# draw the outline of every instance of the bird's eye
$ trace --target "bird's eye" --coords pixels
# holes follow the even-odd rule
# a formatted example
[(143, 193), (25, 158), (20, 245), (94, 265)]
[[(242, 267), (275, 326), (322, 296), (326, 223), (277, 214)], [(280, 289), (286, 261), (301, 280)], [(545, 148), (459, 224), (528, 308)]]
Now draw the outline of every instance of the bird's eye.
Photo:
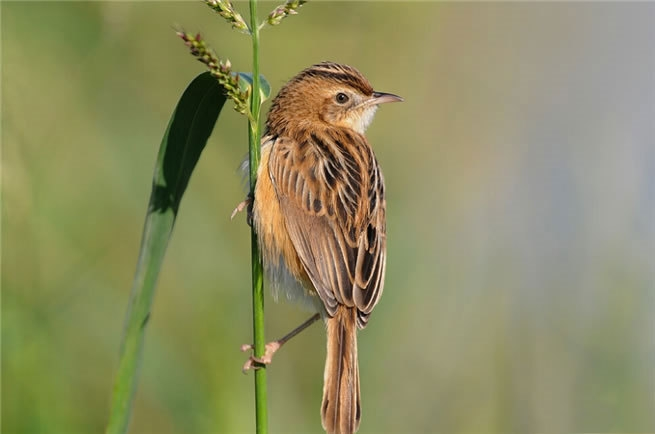
[(336, 102), (340, 104), (345, 104), (349, 99), (348, 95), (344, 94), (346, 93), (339, 92), (341, 93), (337, 93), (337, 94), (335, 97)]

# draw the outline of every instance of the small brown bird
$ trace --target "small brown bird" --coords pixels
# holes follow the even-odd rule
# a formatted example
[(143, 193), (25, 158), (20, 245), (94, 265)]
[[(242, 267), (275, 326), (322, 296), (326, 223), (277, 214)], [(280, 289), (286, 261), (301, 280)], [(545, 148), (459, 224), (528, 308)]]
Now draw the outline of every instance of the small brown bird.
[(252, 207), (252, 216), (266, 270), (276, 292), (285, 291), (287, 298), (306, 300), (313, 305), (327, 323), (327, 352), (321, 413), (323, 426), (328, 433), (349, 434), (358, 430), (361, 416), (359, 375), (357, 353), (357, 329), (365, 327), (371, 312), (382, 294), (385, 273), (386, 251), (385, 194), (382, 173), (372, 149), (364, 135), (379, 104), (403, 100), (399, 96), (374, 91), (368, 80), (357, 69), (327, 61), (305, 69), (287, 83), (274, 100), (266, 122), (266, 133), (262, 140), (261, 158)]

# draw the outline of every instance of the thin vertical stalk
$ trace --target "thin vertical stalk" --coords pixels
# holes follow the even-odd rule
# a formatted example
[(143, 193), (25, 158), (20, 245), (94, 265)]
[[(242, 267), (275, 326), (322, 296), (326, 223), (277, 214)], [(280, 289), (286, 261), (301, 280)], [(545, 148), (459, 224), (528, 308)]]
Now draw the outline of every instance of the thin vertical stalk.
[[(259, 25), (257, 15), (257, 0), (250, 0), (250, 23), (253, 59), (252, 71), (253, 79), (250, 107), (251, 116), (249, 120), (249, 151), (250, 173), (250, 186), (251, 198), (254, 193), (260, 157), (260, 144), (261, 140), (260, 125), (261, 97), (260, 92), (259, 51)], [(252, 289), (253, 293), (253, 323), (254, 355), (259, 358), (265, 354), (264, 314), (263, 269), (256, 234), (253, 227), (251, 234)], [(255, 369), (256, 430), (257, 434), (264, 434), (268, 433), (267, 412), (267, 392), (266, 369), (263, 365), (260, 369)]]

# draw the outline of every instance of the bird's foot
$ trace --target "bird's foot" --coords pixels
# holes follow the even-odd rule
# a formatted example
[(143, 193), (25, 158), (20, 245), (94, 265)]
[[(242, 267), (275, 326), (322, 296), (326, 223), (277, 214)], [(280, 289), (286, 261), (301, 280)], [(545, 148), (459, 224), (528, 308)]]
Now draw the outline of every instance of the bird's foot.
[[(244, 374), (251, 369), (259, 369), (271, 363), (273, 355), (288, 341), (292, 338), (315, 322), (321, 317), (320, 312), (314, 315), (280, 339), (270, 342), (265, 345), (265, 353), (260, 357), (256, 357), (252, 354), (243, 366), (242, 371)], [(254, 350), (254, 345), (250, 344), (245, 344), (241, 346), (241, 351), (245, 352), (250, 350)]]
[[(245, 375), (249, 369), (259, 369), (264, 366), (269, 365), (272, 361), (272, 357), (283, 344), (279, 341), (274, 341), (266, 344), (265, 347), (265, 353), (260, 357), (256, 357), (253, 355), (250, 356), (243, 366), (242, 371)], [(254, 345), (250, 344), (245, 344), (241, 346), (241, 351), (244, 352), (254, 350)]]
[(241, 201), (233, 211), (230, 217), (232, 219), (240, 212), (247, 208), (247, 222), (249, 226), (252, 226), (252, 213), (253, 195), (249, 194), (242, 202)]

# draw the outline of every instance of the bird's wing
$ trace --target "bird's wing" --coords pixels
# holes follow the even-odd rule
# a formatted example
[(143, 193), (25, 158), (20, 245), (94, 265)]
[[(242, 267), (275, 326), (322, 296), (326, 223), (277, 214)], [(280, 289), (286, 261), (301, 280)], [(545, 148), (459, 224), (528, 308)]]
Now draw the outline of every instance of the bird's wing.
[(333, 315), (338, 304), (358, 308), (358, 326), (364, 327), (370, 313), (380, 297), (383, 289), (386, 257), (386, 232), (384, 186), (382, 175), (372, 150), (363, 135), (339, 131), (325, 134), (308, 134), (306, 140), (297, 142), (288, 138), (277, 138), (272, 148), (269, 163), (269, 173), (275, 189), (291, 240), (306, 271), (324, 304), (328, 314)]

